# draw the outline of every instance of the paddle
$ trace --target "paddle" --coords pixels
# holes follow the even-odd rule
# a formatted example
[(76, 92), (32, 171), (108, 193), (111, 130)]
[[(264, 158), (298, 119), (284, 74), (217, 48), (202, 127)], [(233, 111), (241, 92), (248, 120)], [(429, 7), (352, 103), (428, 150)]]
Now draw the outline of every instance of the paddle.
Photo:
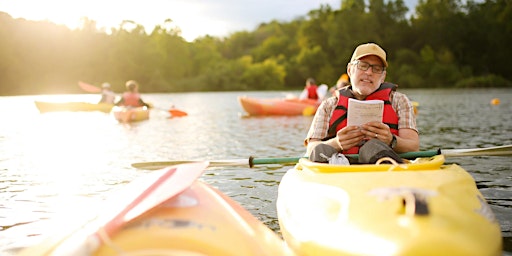
[(168, 110), (171, 115), (171, 118), (176, 117), (181, 117), (186, 116), (189, 114), (184, 111), (177, 109), (173, 108)]
[(99, 93), (103, 90), (102, 89), (96, 86), (80, 81), (79, 80), (78, 84), (82, 90), (83, 90), (90, 93)]
[(168, 117), (171, 118), (187, 116), (188, 114), (187, 112), (174, 108), (174, 106), (171, 107), (171, 109), (167, 109), (151, 106), (150, 108), (167, 112), (172, 116)]
[[(155, 175), (156, 179), (147, 186), (142, 187), (140, 194), (129, 203), (120, 211), (115, 211), (104, 218), (106, 221), (95, 222), (89, 226), (83, 227), (61, 239), (54, 239), (35, 247), (32, 247), (22, 251), (20, 255), (45, 255), (51, 252), (61, 255), (91, 255), (105, 241), (101, 238), (110, 238), (122, 227), (129, 222), (144, 214), (149, 212), (190, 187), (195, 180), (202, 175), (203, 171), (210, 164), (205, 161), (168, 167)], [(86, 229), (92, 231), (92, 233), (83, 233)]]
[[(420, 157), (431, 157), (439, 154), (443, 154), (447, 157), (480, 156), (508, 156), (512, 155), (512, 145), (503, 145), (505, 146), (500, 146), (484, 148), (462, 149), (451, 149), (410, 152), (400, 154), (401, 157), (407, 159), (414, 159)], [(273, 164), (296, 164), (301, 157), (275, 158), (253, 158), (252, 156), (248, 159), (219, 160), (211, 161), (209, 166), (215, 167), (234, 166), (249, 166), (251, 169), (254, 165)], [(146, 162), (134, 163), (130, 165), (135, 168), (151, 170), (164, 168), (164, 167), (177, 164), (190, 163), (196, 161), (184, 160), (179, 160), (175, 161)], [(357, 158), (359, 155), (347, 155), (348, 157)]]

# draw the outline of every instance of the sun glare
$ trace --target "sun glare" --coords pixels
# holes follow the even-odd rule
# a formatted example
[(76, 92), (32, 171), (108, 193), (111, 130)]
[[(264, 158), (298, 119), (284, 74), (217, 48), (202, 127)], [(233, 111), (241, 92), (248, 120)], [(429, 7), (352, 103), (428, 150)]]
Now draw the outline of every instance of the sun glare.
[(0, 10), (6, 12), (14, 18), (23, 18), (29, 20), (34, 20), (38, 21), (42, 20), (46, 20), (72, 28), (76, 28), (78, 26), (80, 19), (76, 12), (77, 8), (73, 6), (71, 1), (58, 0), (42, 1), (32, 1), (26, 0), (16, 1), (12, 0), (4, 2)]
[(181, 35), (185, 40), (190, 41), (198, 37), (208, 34), (213, 36), (226, 35), (231, 25), (227, 20), (212, 20), (211, 15), (208, 15), (208, 10), (215, 7), (210, 3), (199, 3), (192, 1), (175, 1), (155, 0), (150, 2), (132, 1), (128, 0), (124, 1), (102, 1), (98, 0), (80, 1), (56, 0), (38, 1), (40, 0), (6, 0), (0, 7), (0, 11), (6, 12), (14, 18), (21, 18), (38, 21), (46, 20), (60, 25), (64, 25), (71, 29), (76, 29), (81, 27), (83, 17), (96, 22), (98, 28), (108, 31), (112, 28), (118, 28), (123, 20), (130, 20), (143, 26), (149, 34), (157, 25), (163, 25), (166, 19), (171, 19), (173, 27), (178, 27), (181, 31)]

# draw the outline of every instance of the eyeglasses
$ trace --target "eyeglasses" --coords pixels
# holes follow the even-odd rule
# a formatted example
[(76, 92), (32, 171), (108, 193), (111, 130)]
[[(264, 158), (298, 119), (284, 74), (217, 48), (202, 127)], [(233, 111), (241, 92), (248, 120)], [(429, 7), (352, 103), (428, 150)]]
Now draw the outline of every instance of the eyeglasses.
[(366, 62), (358, 60), (354, 61), (353, 60), (352, 64), (356, 65), (359, 70), (366, 71), (371, 67), (373, 73), (380, 74), (384, 72), (385, 71), (385, 67), (380, 65), (372, 65)]

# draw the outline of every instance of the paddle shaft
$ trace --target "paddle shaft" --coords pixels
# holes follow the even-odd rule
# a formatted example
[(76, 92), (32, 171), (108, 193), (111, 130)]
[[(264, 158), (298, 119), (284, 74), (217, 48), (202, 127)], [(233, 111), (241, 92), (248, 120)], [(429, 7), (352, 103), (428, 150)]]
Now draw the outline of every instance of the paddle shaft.
[[(512, 155), (512, 145), (503, 145), (505, 146), (500, 146), (484, 148), (462, 149), (449, 149), (441, 150), (443, 149), (434, 150), (410, 152), (399, 154), (402, 158), (409, 159), (413, 159), (421, 157), (430, 157), (441, 154), (445, 155), (447, 157), (481, 156), (508, 156)], [(275, 164), (293, 164), (298, 162), (301, 157), (273, 158), (257, 158), (251, 157), (248, 159), (220, 160), (216, 161), (210, 161), (210, 167), (237, 166), (248, 166), (252, 168), (254, 165)], [(178, 161), (171, 161), (151, 162), (133, 163), (131, 167), (143, 169), (160, 169), (170, 165), (195, 162), (197, 161), (183, 160)], [(358, 159), (358, 154), (348, 154), (347, 157)]]
[[(299, 159), (304, 157), (277, 158), (262, 158), (256, 159), (258, 158), (249, 157), (249, 167), (253, 167), (254, 165), (269, 164), (283, 164), (296, 163)], [(440, 150), (432, 150), (430, 151), (426, 151), (410, 152), (399, 154), (401, 158), (410, 159), (414, 159), (420, 157), (431, 157), (440, 154)], [(359, 155), (357, 154), (346, 154), (345, 156), (349, 158), (358, 159)]]
[[(272, 158), (255, 158), (251, 156), (249, 159), (238, 159), (226, 160), (210, 161), (210, 166), (213, 167), (243, 166), (248, 166), (251, 168), (256, 165), (277, 164), (293, 164), (298, 162), (301, 157)], [(197, 162), (192, 160), (179, 160), (177, 161), (146, 162), (137, 163), (133, 163), (131, 167), (142, 169), (160, 169), (171, 165), (188, 163)], [(403, 158), (410, 159), (414, 159), (418, 157), (431, 157), (440, 153), (434, 150), (435, 151), (428, 151), (412, 152), (401, 154), (399, 155)], [(355, 154), (350, 154), (345, 156), (357, 159), (359, 155)]]
[[(414, 159), (422, 157), (432, 157), (436, 155), (442, 154), (448, 157), (478, 156), (508, 156), (512, 155), (512, 145), (502, 145), (504, 146), (499, 146), (484, 148), (462, 149), (443, 149), (423, 151), (408, 152), (399, 154), (399, 156), (405, 159)], [(252, 167), (259, 164), (278, 164), (291, 163), (295, 163), (301, 158), (266, 158), (256, 159), (251, 157), (249, 160), (249, 166)], [(358, 159), (359, 156), (356, 154), (347, 154), (346, 157)]]
[(440, 148), (440, 153), (446, 156), (502, 156), (508, 156), (512, 155), (512, 145), (504, 145), (502, 146), (498, 146), (485, 148), (463, 149), (451, 149), (441, 150)]

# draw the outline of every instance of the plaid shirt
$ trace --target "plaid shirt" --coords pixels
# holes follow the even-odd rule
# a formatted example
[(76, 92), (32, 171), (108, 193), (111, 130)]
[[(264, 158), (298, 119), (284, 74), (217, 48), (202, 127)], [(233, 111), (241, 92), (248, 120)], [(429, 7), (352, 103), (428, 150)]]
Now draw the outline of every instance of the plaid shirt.
[[(337, 97), (331, 97), (324, 100), (319, 107), (313, 119), (304, 143), (306, 147), (310, 139), (317, 139), (321, 140), (327, 137), (330, 119), (334, 110), (337, 105), (338, 99)], [(413, 106), (405, 94), (399, 92), (393, 91), (390, 96), (390, 100), (393, 108), (397, 113), (398, 117), (398, 129), (411, 129), (417, 132), (416, 121)]]

